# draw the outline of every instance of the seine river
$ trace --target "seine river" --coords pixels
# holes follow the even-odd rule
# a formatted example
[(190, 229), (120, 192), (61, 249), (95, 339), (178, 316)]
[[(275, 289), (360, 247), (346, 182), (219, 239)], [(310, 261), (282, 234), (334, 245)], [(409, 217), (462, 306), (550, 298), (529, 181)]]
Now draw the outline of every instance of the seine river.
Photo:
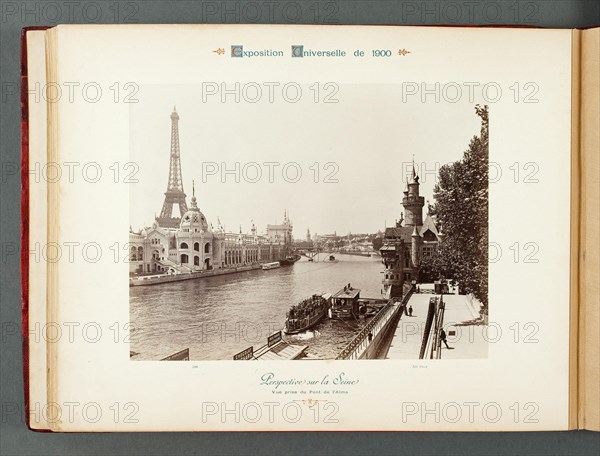
[[(231, 360), (234, 354), (250, 346), (256, 349), (265, 344), (269, 335), (283, 328), (287, 309), (313, 293), (336, 292), (349, 283), (361, 290), (361, 297), (380, 298), (383, 266), (378, 256), (368, 257), (336, 255), (338, 263), (324, 262), (328, 255), (320, 254), (320, 261), (310, 262), (303, 258), (292, 266), (265, 271), (258, 270), (194, 280), (130, 288), (131, 350), (137, 353), (136, 360), (157, 360), (189, 347), (191, 360)], [(309, 346), (307, 352), (310, 357), (325, 359), (335, 358), (366, 322), (362, 319), (358, 321), (335, 321), (326, 318), (313, 329), (297, 335), (283, 337), (290, 342)]]

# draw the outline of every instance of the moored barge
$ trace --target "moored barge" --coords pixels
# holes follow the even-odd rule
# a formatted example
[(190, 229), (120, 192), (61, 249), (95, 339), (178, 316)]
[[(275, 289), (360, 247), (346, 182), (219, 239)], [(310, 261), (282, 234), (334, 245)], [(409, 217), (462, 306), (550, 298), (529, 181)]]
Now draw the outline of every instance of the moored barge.
[(287, 314), (287, 318), (285, 324), (285, 334), (297, 334), (311, 328), (321, 321), (328, 312), (331, 300), (331, 294), (324, 293), (320, 295), (315, 294), (296, 305), (291, 307)]

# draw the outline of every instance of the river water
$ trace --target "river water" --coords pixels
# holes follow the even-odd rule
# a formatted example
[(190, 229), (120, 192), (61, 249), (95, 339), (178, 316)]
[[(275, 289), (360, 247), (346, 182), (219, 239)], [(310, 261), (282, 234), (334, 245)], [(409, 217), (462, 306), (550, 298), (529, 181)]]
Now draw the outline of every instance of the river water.
[[(361, 290), (361, 297), (380, 298), (383, 266), (378, 256), (368, 257), (336, 255), (337, 263), (321, 261), (329, 257), (321, 253), (319, 261), (310, 262), (303, 258), (292, 266), (265, 271), (258, 270), (201, 279), (130, 288), (131, 350), (137, 353), (136, 360), (157, 360), (189, 347), (191, 360), (231, 360), (234, 354), (252, 346), (256, 349), (265, 344), (268, 336), (284, 327), (286, 311), (293, 305), (312, 294), (326, 292), (335, 293), (349, 283)], [(301, 334), (283, 337), (289, 342), (309, 346), (307, 352), (310, 357), (332, 360), (346, 346), (366, 322), (363, 318), (358, 321), (341, 321), (325, 318), (314, 328)]]

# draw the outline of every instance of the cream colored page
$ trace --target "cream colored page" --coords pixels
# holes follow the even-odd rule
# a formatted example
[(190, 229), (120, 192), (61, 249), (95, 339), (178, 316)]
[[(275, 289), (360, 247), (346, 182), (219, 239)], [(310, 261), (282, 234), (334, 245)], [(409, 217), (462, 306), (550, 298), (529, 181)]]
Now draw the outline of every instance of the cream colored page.
[[(161, 431), (174, 430), (530, 430), (566, 429), (568, 425), (570, 98), (571, 31), (454, 28), (277, 26), (59, 26), (58, 72), (61, 83), (98, 84), (103, 94), (94, 102), (84, 101), (78, 87), (74, 101), (60, 100), (60, 162), (96, 163), (105, 177), (95, 182), (79, 179), (72, 183), (60, 182), (60, 242), (78, 243), (74, 261), (62, 256), (59, 266), (59, 321), (76, 326), (74, 343), (63, 337), (58, 346), (58, 402), (80, 404), (69, 417), (65, 411), (55, 429), (68, 431), (101, 430)], [(135, 83), (139, 90), (134, 97), (144, 102), (144, 91), (153, 85), (196, 87), (204, 81), (227, 82), (273, 81), (306, 84), (334, 82), (339, 86), (340, 109), (349, 112), (368, 112), (370, 117), (357, 116), (355, 123), (340, 125), (333, 119), (324, 121), (350, 135), (343, 148), (385, 161), (395, 153), (405, 154), (408, 160), (420, 150), (396, 151), (395, 145), (363, 142), (361, 130), (384, 124), (401, 136), (408, 128), (439, 137), (440, 149), (451, 126), (410, 119), (410, 112), (444, 109), (445, 104), (413, 98), (392, 102), (352, 96), (356, 87), (387, 85), (396, 91), (401, 82), (477, 84), (496, 83), (504, 94), (490, 105), (490, 159), (505, 176), (490, 186), (489, 237), (504, 253), (489, 266), (490, 319), (502, 333), (489, 347), (488, 359), (427, 361), (326, 361), (238, 363), (233, 361), (131, 362), (126, 338), (129, 320), (127, 245), (130, 219), (129, 193), (135, 191), (131, 184), (114, 180), (109, 166), (130, 161), (132, 115), (142, 115), (119, 94), (115, 103), (115, 84)], [(276, 395), (274, 387), (261, 385), (261, 377), (270, 372), (280, 380), (345, 377), (356, 383), (339, 387), (346, 393), (325, 399), (317, 395), (300, 396), (284, 385)], [(202, 142), (188, 147), (185, 154), (205, 154), (209, 161), (220, 160), (220, 143), (236, 126), (225, 123), (218, 133), (206, 131)], [(306, 59), (302, 63), (287, 56), (291, 45), (301, 43), (312, 49), (346, 49), (348, 57), (328, 60)], [(285, 59), (234, 59), (227, 54), (235, 43), (254, 49), (283, 48)], [(537, 165), (536, 183), (515, 182), (512, 166)], [(531, 241), (537, 247), (536, 262), (515, 261), (515, 252)], [(371, 55), (371, 49), (394, 49), (394, 59), (386, 64)], [(269, 109), (256, 110), (257, 128), (268, 128)], [(257, 421), (239, 414), (255, 403), (263, 413)], [(316, 417), (307, 400), (332, 403)], [(392, 204), (398, 208), (402, 187), (399, 171)], [(281, 412), (298, 406), (304, 412), (298, 420)], [(367, 51), (364, 60), (349, 57), (357, 48)], [(167, 107), (166, 121), (173, 104), (185, 104), (185, 93)], [(469, 107), (486, 102), (478, 91)], [(276, 144), (284, 160), (290, 144)], [(299, 129), (307, 114), (298, 108)], [(460, 418), (444, 416), (457, 409), (461, 412)], [(239, 148), (239, 160), (245, 161), (246, 148)], [(339, 205), (355, 206), (340, 195)], [(271, 147), (267, 135), (258, 147)], [(381, 173), (392, 176), (394, 171), (381, 166)], [(402, 58), (396, 54), (398, 49), (411, 50)], [(515, 82), (525, 93), (515, 94)], [(90, 246), (83, 261), (82, 246)], [(227, 199), (244, 198), (236, 192)], [(166, 176), (156, 184), (162, 189)], [(224, 48), (225, 56), (213, 51)]]
[(29, 331), (29, 390), (30, 426), (35, 429), (47, 429), (48, 425), (44, 411), (47, 402), (46, 363), (46, 265), (43, 255), (46, 255), (47, 233), (47, 212), (46, 161), (46, 103), (42, 96), (46, 81), (45, 46), (45, 31), (27, 31), (27, 40), (29, 133), (29, 167), (31, 171), (29, 175), (29, 257), (29, 301), (28, 305)]
[(596, 431), (600, 430), (599, 410), (600, 406), (600, 360), (599, 297), (600, 289), (599, 284), (600, 268), (599, 264), (600, 206), (599, 194), (600, 158), (599, 120), (600, 102), (599, 86), (600, 76), (600, 28), (583, 31), (582, 44), (582, 88), (581, 133), (582, 197), (582, 249), (581, 253), (582, 265), (581, 279), (583, 307), (581, 326), (581, 348), (583, 352), (580, 361), (583, 370), (581, 380), (581, 413), (583, 417), (580, 427)]

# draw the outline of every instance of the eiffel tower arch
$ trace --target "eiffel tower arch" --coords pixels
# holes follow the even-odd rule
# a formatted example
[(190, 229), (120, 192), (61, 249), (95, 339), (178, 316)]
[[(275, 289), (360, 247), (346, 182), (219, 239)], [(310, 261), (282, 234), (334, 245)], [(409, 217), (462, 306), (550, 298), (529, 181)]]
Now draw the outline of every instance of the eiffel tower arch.
[[(165, 194), (165, 198), (160, 215), (156, 220), (160, 227), (169, 228), (176, 228), (180, 225), (181, 216), (188, 210), (186, 202), (186, 195), (183, 188), (180, 154), (179, 136), (178, 125), (179, 117), (175, 107), (170, 117), (171, 117), (172, 124), (171, 129), (171, 138), (170, 161), (168, 185)], [(178, 205), (179, 211), (179, 217), (173, 217), (173, 207)]]

